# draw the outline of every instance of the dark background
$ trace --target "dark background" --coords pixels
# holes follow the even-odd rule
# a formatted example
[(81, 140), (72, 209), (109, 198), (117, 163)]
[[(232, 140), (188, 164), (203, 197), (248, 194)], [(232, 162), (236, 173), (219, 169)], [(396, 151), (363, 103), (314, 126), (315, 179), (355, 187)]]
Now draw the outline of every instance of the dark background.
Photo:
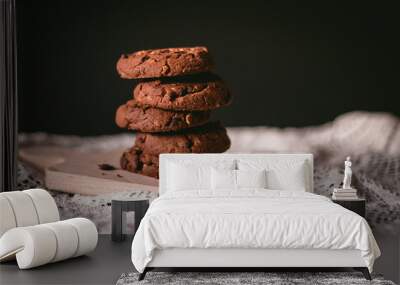
[(264, 2), (260, 1), (201, 2), (197, 1), (173, 2), (139, 1), (21, 1), (17, 2), (20, 132), (40, 131), (69, 134), (90, 135), (122, 132), (114, 125), (114, 113), (118, 105), (128, 100), (135, 82), (120, 79), (115, 70), (115, 64), (121, 53), (154, 48), (205, 45), (209, 47), (216, 61), (216, 72), (224, 78), (235, 97), (232, 105), (215, 113), (227, 126), (263, 125), (280, 126), (302, 126), (324, 123), (347, 111), (356, 110), (387, 111), (400, 116), (399, 91), (399, 30), (398, 9), (387, 1), (361, 2), (320, 1), (313, 4), (291, 1)]

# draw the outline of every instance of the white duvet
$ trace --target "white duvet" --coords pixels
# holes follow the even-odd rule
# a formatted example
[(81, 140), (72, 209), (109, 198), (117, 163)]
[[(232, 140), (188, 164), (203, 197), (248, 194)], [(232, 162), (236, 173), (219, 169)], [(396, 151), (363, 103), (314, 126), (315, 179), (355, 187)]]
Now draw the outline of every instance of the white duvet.
[(371, 272), (374, 261), (381, 254), (369, 226), (364, 218), (334, 203), (327, 198), (319, 195), (297, 191), (278, 191), (250, 189), (231, 192), (221, 192), (219, 196), (203, 194), (199, 196), (198, 191), (173, 192), (165, 194), (154, 200), (142, 221), (134, 238), (132, 246), (132, 261), (136, 269), (141, 273), (151, 260), (155, 249), (176, 248), (260, 248), (343, 249), (359, 249), (367, 266)]

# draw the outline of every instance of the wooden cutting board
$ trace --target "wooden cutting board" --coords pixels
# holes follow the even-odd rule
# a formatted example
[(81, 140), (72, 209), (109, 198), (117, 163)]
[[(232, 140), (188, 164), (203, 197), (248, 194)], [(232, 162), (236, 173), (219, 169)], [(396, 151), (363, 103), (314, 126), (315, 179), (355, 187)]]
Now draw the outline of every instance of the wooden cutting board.
[(69, 148), (54, 146), (34, 146), (20, 148), (19, 153), (20, 159), (31, 165), (44, 173), (46, 187), (49, 189), (72, 193), (77, 193), (87, 195), (95, 195), (115, 192), (132, 191), (158, 191), (158, 180), (153, 178), (133, 173), (120, 169), (119, 160), (124, 149), (101, 152), (83, 152)]

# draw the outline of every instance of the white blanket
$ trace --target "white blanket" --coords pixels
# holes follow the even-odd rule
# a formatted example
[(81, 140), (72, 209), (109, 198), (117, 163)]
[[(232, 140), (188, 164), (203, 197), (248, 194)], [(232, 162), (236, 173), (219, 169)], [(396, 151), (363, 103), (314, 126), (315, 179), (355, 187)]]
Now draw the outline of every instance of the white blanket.
[(364, 218), (334, 203), (325, 197), (305, 192), (248, 189), (232, 192), (228, 191), (217, 197), (204, 195), (199, 196), (198, 191), (186, 191), (178, 195), (174, 193), (168, 193), (154, 200), (142, 221), (134, 238), (132, 246), (132, 261), (136, 269), (141, 273), (151, 260), (155, 249), (176, 248), (245, 248), (336, 249), (359, 249), (367, 267), (372, 271), (374, 260), (381, 254), (369, 226)]

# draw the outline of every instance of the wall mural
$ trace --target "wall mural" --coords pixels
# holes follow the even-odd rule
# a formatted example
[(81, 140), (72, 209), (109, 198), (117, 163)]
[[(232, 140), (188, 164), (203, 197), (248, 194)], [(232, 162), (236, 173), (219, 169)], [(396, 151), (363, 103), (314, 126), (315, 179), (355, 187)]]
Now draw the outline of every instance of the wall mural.
[[(394, 56), (398, 55), (397, 40), (393, 35), (398, 29), (387, 11), (375, 14), (375, 8), (363, 7), (370, 13), (361, 13), (358, 5), (328, 9), (301, 9), (279, 4), (255, 3), (245, 9), (232, 3), (232, 7), (214, 5), (214, 11), (203, 5), (186, 14), (188, 7), (175, 5), (172, 16), (170, 3), (158, 12), (150, 2), (99, 5), (84, 1), (78, 9), (68, 2), (51, 2), (41, 5), (6, 0), (2, 2), (2, 15), (7, 15), (2, 23), (0, 88), (1, 128), (1, 191), (41, 188), (47, 189), (56, 202), (62, 220), (79, 216), (91, 219), (101, 234), (110, 234), (112, 227), (111, 210), (112, 200), (152, 200), (158, 197), (159, 156), (167, 153), (312, 153), (314, 157), (314, 193), (331, 198), (362, 198), (366, 209), (366, 218), (382, 250), (382, 256), (376, 261), (376, 271), (395, 281), (400, 281), (400, 116), (397, 101), (398, 88)], [(127, 234), (135, 231), (133, 213), (127, 214)], [(155, 12), (131, 15), (131, 10)], [(18, 43), (16, 35), (16, 9), (18, 13)], [(17, 80), (17, 50), (18, 54), (18, 85)], [(72, 21), (69, 14), (77, 16)]]

